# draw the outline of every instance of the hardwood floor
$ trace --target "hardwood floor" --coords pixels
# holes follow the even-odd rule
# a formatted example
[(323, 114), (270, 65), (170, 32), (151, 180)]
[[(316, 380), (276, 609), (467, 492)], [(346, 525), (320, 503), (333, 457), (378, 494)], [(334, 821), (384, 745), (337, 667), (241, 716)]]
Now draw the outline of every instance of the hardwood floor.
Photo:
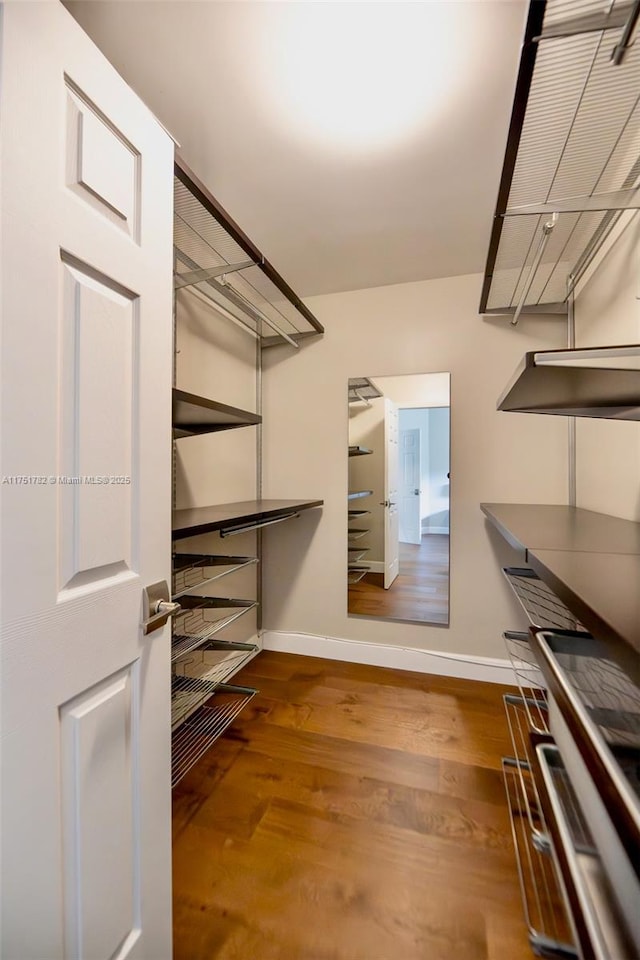
[(523, 920), (499, 758), (510, 751), (499, 686), (269, 652), (260, 654), (236, 680), (260, 688), (260, 695), (174, 791), (174, 910), (175, 960), (532, 960)]
[(400, 573), (390, 588), (384, 590), (382, 574), (368, 574), (359, 582), (348, 587), (348, 611), (350, 615), (369, 616), (447, 624), (448, 620), (449, 588), (449, 536), (444, 534), (429, 534), (423, 536), (419, 545), (400, 543), (399, 561)]

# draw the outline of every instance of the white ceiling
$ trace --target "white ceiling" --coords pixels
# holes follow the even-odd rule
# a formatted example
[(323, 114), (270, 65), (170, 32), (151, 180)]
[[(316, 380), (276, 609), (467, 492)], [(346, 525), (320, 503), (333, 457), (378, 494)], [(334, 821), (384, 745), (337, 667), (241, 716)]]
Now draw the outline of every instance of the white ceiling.
[(250, 2), (69, 0), (67, 6), (128, 82), (181, 144), (183, 158), (301, 296), (483, 271), (503, 157), (526, 8), (525, 0), (427, 0), (423, 2)]

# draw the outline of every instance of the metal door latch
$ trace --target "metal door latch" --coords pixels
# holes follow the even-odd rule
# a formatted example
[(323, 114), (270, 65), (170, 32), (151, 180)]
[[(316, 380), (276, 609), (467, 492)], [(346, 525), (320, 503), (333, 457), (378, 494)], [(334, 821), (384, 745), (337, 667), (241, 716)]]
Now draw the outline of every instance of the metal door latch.
[(169, 617), (180, 612), (182, 608), (180, 604), (169, 600), (169, 590), (166, 581), (161, 581), (143, 589), (143, 615), (142, 626), (143, 634), (146, 635), (160, 628), (165, 625)]

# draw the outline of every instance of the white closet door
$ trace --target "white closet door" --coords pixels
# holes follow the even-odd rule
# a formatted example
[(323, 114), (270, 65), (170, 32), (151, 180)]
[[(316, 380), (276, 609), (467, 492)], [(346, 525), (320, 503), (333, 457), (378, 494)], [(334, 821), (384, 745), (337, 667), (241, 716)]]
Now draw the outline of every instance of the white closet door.
[(399, 470), (399, 448), (398, 441), (399, 431), (398, 424), (399, 418), (397, 406), (390, 399), (384, 398), (384, 442), (385, 446), (384, 487), (385, 520), (384, 533), (384, 588), (388, 589), (399, 575), (399, 510), (398, 506), (399, 492), (398, 486)]
[(143, 587), (170, 577), (170, 453), (172, 190), (173, 143), (160, 126), (58, 2), (14, 2), (2, 6), (1, 108), (2, 112), (2, 439), (1, 443), (2, 679), (2, 955), (5, 960), (108, 960), (142, 958), (165, 960), (171, 956), (170, 847), (169, 627), (144, 637), (140, 628)]

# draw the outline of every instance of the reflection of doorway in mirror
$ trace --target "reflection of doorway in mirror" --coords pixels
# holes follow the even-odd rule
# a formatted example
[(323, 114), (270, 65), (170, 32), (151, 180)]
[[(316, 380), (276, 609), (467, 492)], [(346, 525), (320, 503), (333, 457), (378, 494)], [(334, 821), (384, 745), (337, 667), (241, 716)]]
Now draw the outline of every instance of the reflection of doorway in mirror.
[[(349, 567), (348, 614), (356, 616), (448, 624), (449, 594), (449, 373), (389, 377), (359, 378), (373, 385), (369, 395), (349, 393), (349, 490), (367, 497), (349, 507)], [(398, 410), (394, 445), (389, 424), (389, 410)], [(369, 451), (367, 456), (352, 456), (356, 448)]]

